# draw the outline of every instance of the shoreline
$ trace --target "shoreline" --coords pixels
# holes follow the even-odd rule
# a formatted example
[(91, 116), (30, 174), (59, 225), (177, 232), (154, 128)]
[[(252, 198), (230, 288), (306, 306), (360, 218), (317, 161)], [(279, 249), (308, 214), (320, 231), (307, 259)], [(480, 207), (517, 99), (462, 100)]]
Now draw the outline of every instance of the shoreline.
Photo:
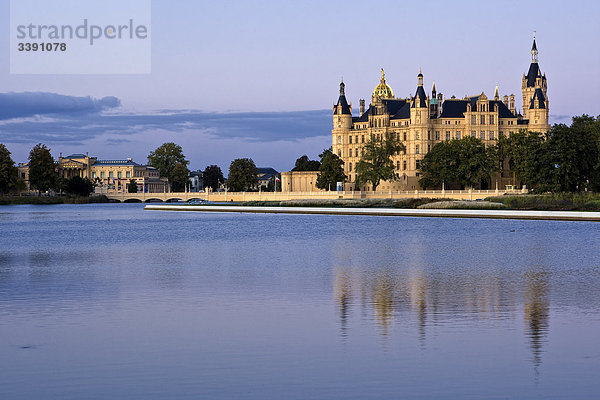
[(333, 215), (356, 215), (379, 216), (414, 217), (457, 218), (509, 219), (528, 220), (584, 221), (595, 222), (600, 222), (600, 212), (562, 211), (503, 210), (443, 209), (401, 209), (379, 208), (344, 208), (322, 207), (272, 207), (250, 206), (192, 205), (177, 205), (151, 204), (145, 206), (143, 210), (156, 211), (219, 212), (232, 213), (259, 213), (292, 214)]

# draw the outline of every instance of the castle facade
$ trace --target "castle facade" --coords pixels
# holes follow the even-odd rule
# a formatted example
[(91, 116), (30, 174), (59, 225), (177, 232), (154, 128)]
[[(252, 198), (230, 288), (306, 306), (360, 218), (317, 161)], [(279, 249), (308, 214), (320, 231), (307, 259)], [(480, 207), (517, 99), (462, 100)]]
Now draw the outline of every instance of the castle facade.
[(515, 107), (515, 94), (500, 96), (497, 85), (493, 98), (489, 98), (484, 93), (459, 99), (454, 97), (448, 98), (437, 92), (434, 81), (430, 96), (424, 90), (422, 72), (418, 74), (415, 95), (403, 99), (394, 97), (392, 89), (386, 82), (384, 72), (382, 68), (380, 82), (373, 91), (369, 107), (365, 109), (365, 100), (360, 99), (358, 116), (353, 116), (352, 104), (347, 101), (345, 93), (345, 84), (341, 81), (338, 101), (333, 107), (332, 149), (334, 153), (343, 159), (345, 172), (348, 178), (344, 190), (372, 190), (369, 184), (355, 188), (356, 175), (354, 169), (361, 156), (363, 146), (371, 135), (381, 138), (396, 135), (407, 149), (392, 157), (400, 181), (382, 182), (377, 189), (382, 191), (419, 189), (419, 170), (422, 159), (433, 146), (440, 142), (464, 137), (469, 135), (480, 139), (487, 145), (494, 145), (500, 135), (509, 136), (513, 133), (522, 130), (545, 132), (549, 129), (548, 112), (547, 81), (538, 64), (538, 52), (534, 34), (529, 70), (522, 78), (522, 89), (523, 113), (518, 113)]

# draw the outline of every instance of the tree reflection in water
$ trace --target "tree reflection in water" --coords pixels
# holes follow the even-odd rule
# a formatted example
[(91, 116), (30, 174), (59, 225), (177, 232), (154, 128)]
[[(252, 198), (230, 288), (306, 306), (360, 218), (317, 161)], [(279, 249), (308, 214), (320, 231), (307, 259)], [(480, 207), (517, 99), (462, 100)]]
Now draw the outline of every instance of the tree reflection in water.
[(358, 269), (354, 267), (336, 267), (334, 274), (334, 296), (340, 323), (341, 337), (346, 338), (349, 334), (351, 309), (359, 304), (366, 311), (361, 318), (373, 321), (379, 334), (385, 338), (390, 336), (396, 321), (415, 322), (420, 343), (424, 348), (426, 334), (433, 324), (440, 322), (462, 323), (466, 320), (474, 321), (514, 319), (519, 308), (519, 298), (523, 299), (523, 313), (527, 324), (525, 334), (530, 343), (535, 370), (541, 365), (543, 348), (548, 332), (549, 298), (549, 273), (540, 268), (521, 274), (511, 274), (483, 272), (479, 273), (466, 269), (427, 271), (422, 268), (384, 268)]

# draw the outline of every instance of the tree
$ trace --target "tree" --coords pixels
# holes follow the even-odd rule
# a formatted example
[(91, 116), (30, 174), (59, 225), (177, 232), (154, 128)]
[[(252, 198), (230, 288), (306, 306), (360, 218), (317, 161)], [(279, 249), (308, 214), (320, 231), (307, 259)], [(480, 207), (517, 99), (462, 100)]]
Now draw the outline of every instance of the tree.
[(464, 138), (438, 143), (427, 153), (422, 161), (420, 171), (422, 177), (419, 181), (420, 185), (425, 189), (429, 188), (440, 187), (444, 184), (460, 186), (461, 188), (478, 186), (483, 181), (489, 179), (491, 173), (497, 169), (497, 153), (495, 147), (486, 148), (484, 143), (479, 139), (469, 136)]
[(320, 167), (321, 163), (319, 161), (315, 160), (310, 160), (307, 155), (304, 155), (299, 158), (298, 158), (295, 163), (295, 167), (291, 170), (294, 171), (318, 171)]
[(396, 135), (390, 135), (379, 138), (372, 134), (363, 148), (363, 153), (359, 161), (356, 165), (356, 188), (370, 181), (374, 192), (382, 180), (392, 181), (398, 179), (394, 166), (393, 161), (391, 157), (401, 151), (405, 150), (405, 146), (401, 143)]
[(184, 192), (189, 181), (189, 171), (182, 163), (177, 163), (173, 169), (171, 173), (170, 181), (171, 181), (172, 190), (175, 192)]
[(242, 158), (231, 161), (227, 182), (227, 186), (230, 191), (246, 191), (255, 187), (258, 183), (256, 166), (253, 160), (248, 158)]
[(503, 135), (500, 136), (497, 143), (497, 149), (499, 160), (508, 159), (508, 166), (513, 175), (514, 182), (518, 187), (525, 183), (529, 186), (532, 182), (527, 182), (531, 176), (531, 172), (527, 170), (529, 164), (528, 159), (533, 151), (544, 142), (544, 135), (534, 132), (527, 132), (522, 130), (514, 133), (507, 137)]
[[(159, 170), (160, 176), (168, 178), (172, 191), (185, 188), (188, 173), (187, 168), (189, 162), (185, 157), (182, 150), (182, 147), (172, 142), (168, 142), (163, 144), (148, 155), (148, 163)], [(182, 179), (184, 168), (185, 170), (185, 180)]]
[(15, 187), (18, 175), (18, 171), (11, 157), (10, 151), (6, 148), (4, 144), (0, 144), (0, 194), (5, 194), (11, 190)]
[(338, 181), (344, 183), (347, 179), (343, 169), (344, 161), (332, 152), (332, 148), (324, 150), (319, 156), (321, 160), (321, 165), (319, 168), (319, 173), (317, 174), (316, 187), (322, 189), (331, 190), (332, 186), (335, 190)]
[(93, 181), (88, 178), (82, 178), (78, 176), (74, 176), (67, 179), (65, 185), (64, 189), (66, 193), (73, 195), (85, 197), (89, 196), (94, 190), (95, 185)]
[(137, 193), (138, 191), (137, 181), (134, 179), (130, 179), (129, 183), (127, 185), (127, 189), (128, 193)]
[(203, 172), (203, 183), (206, 188), (210, 187), (213, 191), (217, 191), (219, 189), (220, 185), (224, 183), (224, 177), (222, 172), (219, 166), (215, 165), (207, 166)]
[(29, 157), (29, 174), (30, 186), (41, 194), (42, 191), (46, 191), (54, 187), (57, 180), (57, 176), (55, 170), (55, 162), (48, 148), (39, 142), (30, 152)]

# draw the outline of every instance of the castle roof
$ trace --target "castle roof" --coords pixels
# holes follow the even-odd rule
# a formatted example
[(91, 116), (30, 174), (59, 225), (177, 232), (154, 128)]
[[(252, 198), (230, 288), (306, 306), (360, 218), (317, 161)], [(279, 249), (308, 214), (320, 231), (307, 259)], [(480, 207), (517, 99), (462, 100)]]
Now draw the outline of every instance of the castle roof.
[(536, 88), (532, 100), (531, 100), (529, 109), (534, 109), (537, 101), (538, 107), (538, 108), (543, 109), (545, 109), (545, 97), (541, 89), (540, 88)]
[(384, 71), (382, 67), (381, 71), (381, 75), (380, 84), (377, 85), (373, 92), (373, 95), (382, 99), (393, 99), (394, 97), (393, 92), (390, 86), (386, 84)]
[(333, 112), (334, 114), (338, 114), (338, 107), (341, 107), (341, 114), (351, 114), (349, 105), (344, 94), (341, 94), (338, 99), (337, 103), (334, 107)]
[[(441, 118), (463, 118), (467, 108), (467, 104), (470, 104), (473, 110), (475, 108), (479, 96), (474, 96), (467, 99), (451, 99), (443, 101)], [(488, 100), (489, 108), (492, 111), (497, 104), (498, 108), (499, 118), (517, 118), (502, 101), (496, 100)]]
[[(422, 85), (418, 85), (412, 104), (412, 108), (419, 107), (427, 107), (426, 103), (426, 99), (427, 97), (424, 90)], [(417, 101), (419, 101), (419, 105), (417, 107)]]
[(527, 82), (527, 87), (535, 87), (536, 79), (541, 76), (541, 73), (538, 62), (531, 62), (529, 70), (526, 76)]

